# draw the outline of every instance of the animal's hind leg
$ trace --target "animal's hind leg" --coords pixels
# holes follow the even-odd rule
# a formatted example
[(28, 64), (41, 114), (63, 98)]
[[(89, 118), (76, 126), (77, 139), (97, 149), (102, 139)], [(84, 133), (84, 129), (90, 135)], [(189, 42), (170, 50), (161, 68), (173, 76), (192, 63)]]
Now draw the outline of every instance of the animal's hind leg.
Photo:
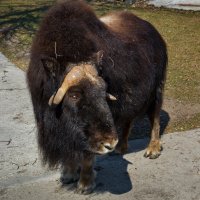
[(154, 159), (158, 157), (161, 153), (162, 148), (160, 140), (160, 112), (162, 104), (162, 94), (160, 94), (159, 99), (154, 102), (149, 109), (148, 114), (147, 112), (151, 125), (151, 139), (149, 144), (144, 155), (146, 157), (150, 157), (148, 158)]
[(125, 154), (127, 152), (128, 148), (128, 139), (130, 131), (131, 125), (131, 121), (126, 121), (122, 126), (121, 128), (122, 134), (120, 137), (119, 141), (116, 148), (115, 152), (121, 154)]

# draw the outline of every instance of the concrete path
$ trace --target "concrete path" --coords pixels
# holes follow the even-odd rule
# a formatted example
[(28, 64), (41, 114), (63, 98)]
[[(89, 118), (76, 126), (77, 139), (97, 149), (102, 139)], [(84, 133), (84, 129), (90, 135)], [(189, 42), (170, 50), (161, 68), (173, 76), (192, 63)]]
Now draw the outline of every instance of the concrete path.
[(187, 10), (200, 11), (200, 0), (149, 0), (149, 2), (148, 3), (153, 5), (157, 7), (164, 6), (164, 7), (180, 9)]
[(59, 183), (59, 171), (50, 171), (41, 166), (36, 143), (36, 130), (29, 95), (26, 86), (24, 72), (18, 69), (12, 64), (0, 53), (0, 153), (0, 200), (48, 200), (69, 199), (76, 200), (103, 199), (118, 200), (116, 199), (143, 200), (200, 200), (200, 129), (184, 132), (165, 135), (162, 138), (164, 150), (161, 156), (155, 160), (150, 160), (143, 157), (144, 149), (148, 143), (148, 139), (141, 139), (130, 141), (129, 146), (129, 152), (124, 156), (105, 156), (97, 158), (96, 169), (98, 171), (96, 191), (88, 196), (82, 196), (74, 193), (73, 186), (62, 188)]

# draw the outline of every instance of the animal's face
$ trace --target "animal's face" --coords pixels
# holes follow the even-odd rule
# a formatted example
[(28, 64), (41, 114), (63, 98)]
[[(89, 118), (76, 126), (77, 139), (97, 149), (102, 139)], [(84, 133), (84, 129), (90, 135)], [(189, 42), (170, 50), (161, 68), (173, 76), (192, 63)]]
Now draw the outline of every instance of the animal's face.
[(77, 85), (70, 88), (66, 93), (64, 97), (63, 104), (67, 107), (69, 111), (74, 113), (83, 124), (84, 131), (88, 139), (90, 150), (96, 153), (104, 154), (114, 150), (118, 140), (111, 113), (107, 103), (106, 87), (104, 81), (100, 78), (98, 78), (98, 84), (91, 81), (87, 79), (83, 80)]
[(106, 92), (106, 85), (104, 81), (98, 74), (94, 66), (85, 64), (73, 67), (71, 71), (67, 74), (61, 86), (57, 92), (50, 98), (49, 103), (50, 107), (53, 104), (62, 104), (63, 114), (70, 114), (73, 118), (78, 120), (82, 129), (86, 135), (89, 148), (88, 150), (99, 154), (104, 154), (113, 151), (118, 141), (118, 139), (111, 112), (110, 111), (107, 101), (115, 100), (112, 95), (108, 96)]

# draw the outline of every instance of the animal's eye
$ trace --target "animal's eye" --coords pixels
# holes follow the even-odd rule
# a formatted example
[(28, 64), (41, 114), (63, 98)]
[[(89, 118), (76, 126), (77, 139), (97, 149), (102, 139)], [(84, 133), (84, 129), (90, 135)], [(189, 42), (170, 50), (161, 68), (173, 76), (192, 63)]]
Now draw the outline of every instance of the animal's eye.
[(76, 100), (77, 98), (78, 100), (78, 96), (74, 94), (75, 95), (71, 95), (70, 97)]
[(81, 94), (78, 92), (72, 92), (70, 93), (69, 94), (69, 98), (73, 100), (73, 101), (77, 101), (81, 98)]

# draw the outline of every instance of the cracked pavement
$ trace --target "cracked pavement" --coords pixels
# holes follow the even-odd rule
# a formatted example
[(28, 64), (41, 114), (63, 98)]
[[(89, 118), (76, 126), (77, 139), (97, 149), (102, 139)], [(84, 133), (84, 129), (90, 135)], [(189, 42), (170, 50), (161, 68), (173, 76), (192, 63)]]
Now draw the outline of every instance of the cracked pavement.
[(148, 138), (143, 139), (131, 140), (129, 143), (129, 152), (123, 156), (103, 156), (97, 158), (95, 169), (98, 173), (96, 182), (97, 186), (95, 192), (87, 196), (79, 195), (74, 193), (74, 186), (70, 185), (67, 187), (61, 187), (59, 181), (59, 171), (50, 171), (46, 168), (41, 166), (40, 158), (38, 154), (36, 139), (36, 131), (30, 99), (26, 84), (24, 72), (17, 68), (11, 63), (0, 53), (0, 150), (0, 200), (28, 200), (46, 199), (50, 200), (67, 199), (77, 200), (102, 199), (114, 200), (121, 199), (150, 200), (200, 200), (200, 150), (200, 129), (177, 133), (163, 135), (162, 140), (164, 149), (161, 155), (158, 159), (154, 160), (143, 158), (144, 150), (148, 143)]

